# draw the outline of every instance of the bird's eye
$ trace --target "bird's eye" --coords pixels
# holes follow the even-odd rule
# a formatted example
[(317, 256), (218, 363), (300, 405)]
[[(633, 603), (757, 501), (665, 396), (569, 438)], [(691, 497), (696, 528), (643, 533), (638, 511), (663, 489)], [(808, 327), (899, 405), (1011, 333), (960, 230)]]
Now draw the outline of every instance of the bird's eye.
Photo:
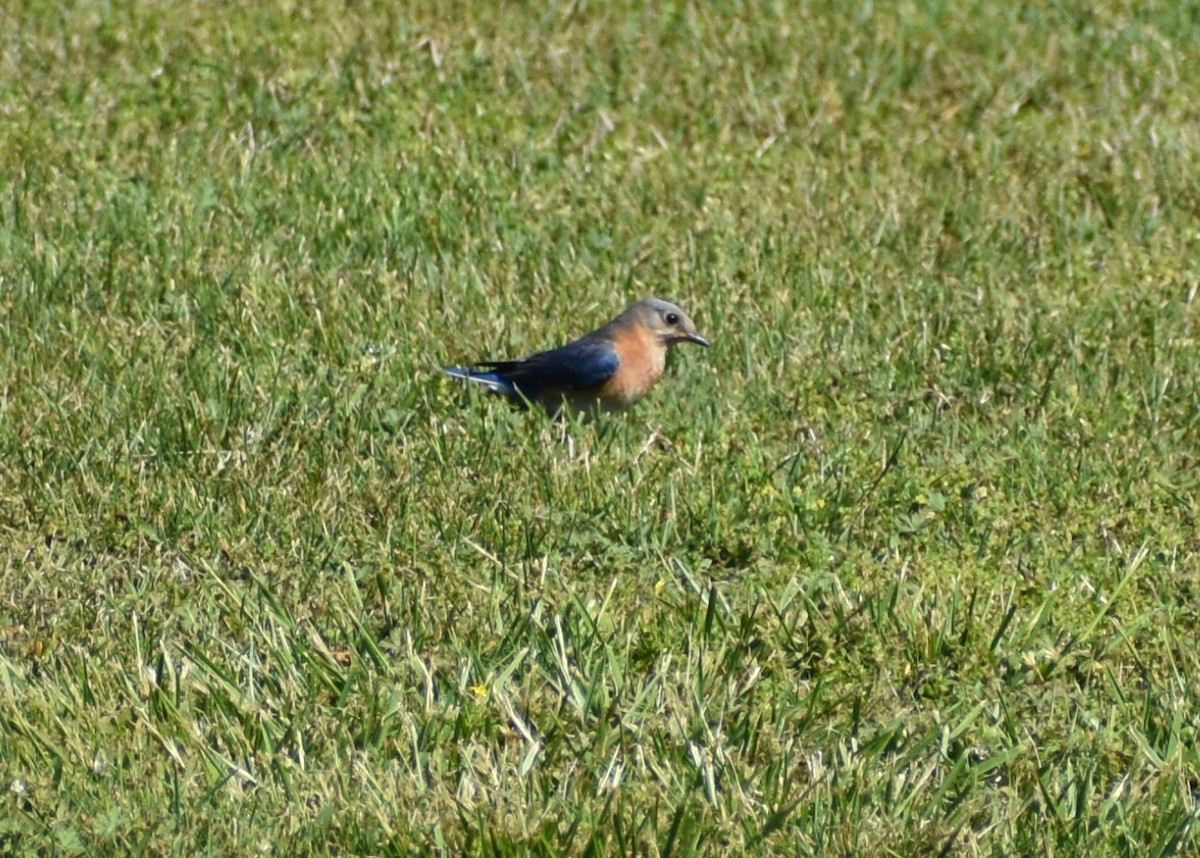
[(672, 312), (668, 312), (665, 317), (666, 324), (673, 326), (679, 323), (680, 319), (679, 314)]

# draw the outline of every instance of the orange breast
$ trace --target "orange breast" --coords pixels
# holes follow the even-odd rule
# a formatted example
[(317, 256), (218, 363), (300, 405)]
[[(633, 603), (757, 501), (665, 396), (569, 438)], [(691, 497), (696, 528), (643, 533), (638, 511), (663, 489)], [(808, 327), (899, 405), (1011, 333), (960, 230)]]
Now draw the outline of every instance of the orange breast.
[(645, 396), (663, 374), (666, 361), (666, 347), (651, 333), (640, 327), (631, 327), (619, 333), (614, 339), (614, 346), (620, 359), (620, 368), (598, 391), (599, 397), (607, 404), (614, 407), (623, 407), (631, 404)]

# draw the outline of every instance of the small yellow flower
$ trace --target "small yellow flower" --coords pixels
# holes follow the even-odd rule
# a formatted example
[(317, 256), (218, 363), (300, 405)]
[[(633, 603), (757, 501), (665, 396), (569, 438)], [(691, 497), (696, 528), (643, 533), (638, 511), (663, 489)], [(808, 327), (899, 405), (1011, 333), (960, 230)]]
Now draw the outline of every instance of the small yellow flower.
[(486, 699), (488, 696), (488, 687), (483, 683), (473, 686), (471, 690), (477, 699), (481, 701)]

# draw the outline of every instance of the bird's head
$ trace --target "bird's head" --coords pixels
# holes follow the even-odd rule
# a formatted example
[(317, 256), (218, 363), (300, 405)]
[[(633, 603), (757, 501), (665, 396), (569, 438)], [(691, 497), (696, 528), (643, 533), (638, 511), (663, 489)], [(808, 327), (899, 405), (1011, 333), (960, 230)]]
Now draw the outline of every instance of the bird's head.
[(681, 342), (690, 342), (706, 347), (710, 345), (709, 341), (699, 333), (689, 316), (678, 306), (670, 302), (655, 298), (650, 298), (637, 303), (630, 309), (637, 315), (637, 320), (656, 336), (666, 346)]

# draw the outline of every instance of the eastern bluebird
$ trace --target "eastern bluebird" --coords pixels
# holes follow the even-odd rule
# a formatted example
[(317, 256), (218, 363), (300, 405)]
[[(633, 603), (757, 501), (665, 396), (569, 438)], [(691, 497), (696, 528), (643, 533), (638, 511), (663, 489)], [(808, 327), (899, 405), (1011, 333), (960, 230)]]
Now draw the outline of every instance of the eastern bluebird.
[(567, 345), (518, 360), (480, 362), (478, 368), (445, 367), (444, 371), (452, 377), (480, 385), (517, 403), (535, 402), (556, 415), (564, 405), (583, 411), (619, 411), (644, 397), (664, 373), (668, 349), (678, 342), (691, 342), (707, 347), (710, 342), (698, 333), (691, 319), (677, 305), (652, 297), (634, 304), (604, 326)]

